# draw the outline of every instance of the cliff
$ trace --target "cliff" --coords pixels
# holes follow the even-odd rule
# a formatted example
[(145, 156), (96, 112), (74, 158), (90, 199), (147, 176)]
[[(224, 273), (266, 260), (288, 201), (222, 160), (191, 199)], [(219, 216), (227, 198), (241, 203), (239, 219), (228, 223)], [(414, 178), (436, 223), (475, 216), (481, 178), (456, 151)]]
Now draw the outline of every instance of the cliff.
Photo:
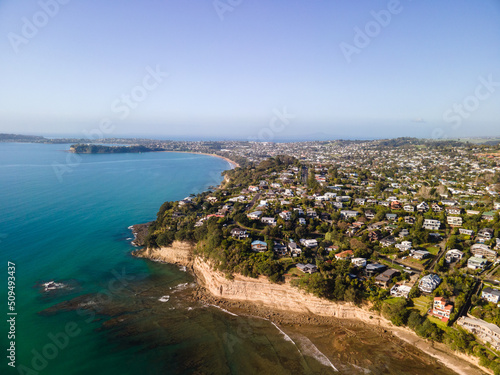
[[(279, 284), (271, 283), (266, 277), (252, 278), (236, 274), (230, 280), (221, 272), (213, 270), (209, 262), (193, 254), (194, 246), (185, 242), (175, 241), (171, 246), (157, 249), (143, 249), (135, 251), (134, 255), (152, 260), (182, 265), (190, 268), (198, 281), (210, 294), (217, 298), (234, 301), (246, 302), (256, 305), (260, 305), (270, 310), (279, 310), (287, 313), (314, 314), (320, 316), (361, 321), (370, 324), (378, 325), (388, 330), (400, 339), (418, 348), (427, 354), (443, 362), (446, 366), (459, 374), (468, 375), (483, 373), (463, 361), (468, 362), (474, 366), (478, 366), (478, 358), (458, 353), (453, 353), (443, 344), (429, 342), (419, 337), (407, 327), (396, 327), (376, 312), (369, 311), (367, 306), (361, 308), (347, 302), (334, 302), (314, 296), (292, 286), (288, 283)], [(484, 372), (492, 374), (491, 370), (481, 367)]]
[(193, 245), (189, 243), (185, 242), (178, 241), (174, 241), (171, 246), (167, 247), (163, 247), (155, 249), (149, 248), (144, 248), (134, 251), (133, 255), (140, 258), (146, 258), (151, 260), (182, 265), (187, 266), (191, 266), (193, 261)]

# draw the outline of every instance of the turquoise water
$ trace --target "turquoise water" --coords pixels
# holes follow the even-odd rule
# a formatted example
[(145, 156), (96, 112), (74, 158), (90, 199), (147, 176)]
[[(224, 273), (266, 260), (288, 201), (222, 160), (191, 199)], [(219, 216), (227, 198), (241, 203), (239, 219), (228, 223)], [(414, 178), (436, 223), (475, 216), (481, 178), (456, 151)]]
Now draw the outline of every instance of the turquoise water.
[[(3, 354), (9, 347), (7, 317), (7, 261), (16, 264), (16, 368), (9, 367), (6, 355), (1, 356), (0, 374), (96, 375), (161, 374), (334, 374), (331, 362), (344, 374), (366, 373), (360, 364), (370, 369), (372, 374), (449, 374), (431, 363), (424, 365), (414, 356), (404, 360), (391, 346), (374, 346), (378, 341), (349, 340), (348, 346), (336, 345), (336, 336), (347, 337), (343, 331), (329, 326), (305, 332), (294, 326), (282, 327), (292, 338), (265, 319), (235, 315), (192, 298), (195, 285), (191, 276), (176, 266), (156, 263), (132, 257), (130, 225), (151, 221), (164, 201), (181, 199), (192, 193), (196, 194), (220, 183), (222, 171), (230, 167), (223, 159), (203, 155), (172, 153), (74, 155), (67, 152), (69, 145), (52, 145), (0, 143), (0, 233), (1, 269), (0, 296), (3, 315), (0, 334)], [(323, 356), (305, 335), (314, 338), (328, 357)], [(46, 290), (42, 284), (56, 282), (58, 289)], [(348, 358), (340, 361), (341, 353)]]
[[(2, 263), (2, 301), (7, 301), (7, 261), (15, 262), (16, 269), (16, 369), (6, 366), (6, 358), (1, 363), (1, 373), (40, 374), (169, 374), (212, 373), (216, 374), (291, 373), (315, 373), (315, 368), (326, 368), (317, 362), (308, 363), (269, 321), (234, 316), (213, 307), (184, 300), (184, 290), (193, 287), (191, 276), (177, 267), (132, 258), (129, 225), (153, 220), (158, 209), (165, 200), (180, 200), (191, 193), (195, 194), (221, 182), (221, 171), (229, 168), (229, 164), (221, 159), (202, 155), (175, 153), (118, 154), (104, 155), (74, 155), (67, 152), (69, 145), (16, 144), (0, 144), (0, 243)], [(90, 310), (70, 308), (60, 308), (59, 304), (87, 294), (89, 299), (77, 306), (91, 306)], [(61, 283), (67, 287), (47, 292), (39, 285), (52, 281)], [(3, 318), (2, 348), (8, 348), (7, 327)], [(7, 304), (2, 303), (2, 313), (7, 314)], [(51, 314), (45, 310), (57, 306)]]

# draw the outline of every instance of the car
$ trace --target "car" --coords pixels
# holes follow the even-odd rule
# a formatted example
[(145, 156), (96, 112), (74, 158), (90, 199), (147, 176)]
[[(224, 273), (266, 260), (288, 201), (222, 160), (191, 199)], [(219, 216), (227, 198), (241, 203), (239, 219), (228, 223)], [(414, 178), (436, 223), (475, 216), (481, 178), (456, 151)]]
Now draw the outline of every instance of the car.
[(409, 270), (411, 270), (411, 267), (406, 266), (405, 268)]

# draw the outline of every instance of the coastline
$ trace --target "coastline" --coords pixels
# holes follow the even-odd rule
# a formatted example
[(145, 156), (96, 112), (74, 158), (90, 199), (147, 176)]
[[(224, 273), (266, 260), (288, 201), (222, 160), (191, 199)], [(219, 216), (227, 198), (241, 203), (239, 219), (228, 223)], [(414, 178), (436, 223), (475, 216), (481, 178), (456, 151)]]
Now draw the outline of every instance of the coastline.
[(230, 169), (234, 169), (238, 167), (240, 167), (240, 165), (234, 161), (226, 157), (216, 154), (212, 154), (199, 152), (187, 151), (155, 151), (157, 152), (176, 153), (183, 153), (194, 154), (210, 156), (216, 157), (222, 159), (226, 161), (230, 164)]
[(236, 275), (230, 280), (221, 272), (213, 270), (208, 263), (193, 254), (194, 245), (174, 240), (173, 246), (157, 249), (140, 249), (133, 252), (134, 256), (140, 257), (156, 261), (186, 266), (195, 277), (198, 287), (193, 294), (193, 299), (217, 306), (231, 313), (263, 318), (275, 324), (295, 327), (341, 325), (367, 325), (382, 335), (388, 334), (393, 338), (408, 344), (443, 364), (447, 368), (460, 375), (468, 375), (493, 374), (490, 370), (480, 366), (477, 358), (451, 351), (446, 345), (423, 339), (407, 327), (397, 327), (376, 312), (369, 311), (367, 306), (362, 308), (349, 303), (328, 301), (306, 293), (287, 284), (272, 284), (264, 276), (257, 279)]

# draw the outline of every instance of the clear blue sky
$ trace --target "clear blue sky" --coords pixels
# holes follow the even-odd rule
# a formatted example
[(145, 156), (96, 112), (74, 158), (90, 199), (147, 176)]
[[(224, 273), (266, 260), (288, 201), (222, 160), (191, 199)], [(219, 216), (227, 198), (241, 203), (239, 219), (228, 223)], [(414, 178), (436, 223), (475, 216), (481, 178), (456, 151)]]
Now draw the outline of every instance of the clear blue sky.
[[(155, 136), (167, 138), (256, 139), (374, 138), (404, 136), (433, 137), (500, 136), (500, 0), (426, 0), (377, 1), (323, 0), (222, 0), (218, 1), (156, 0), (111, 1), (107, 0), (72, 0), (47, 14), (38, 1), (0, 0), (0, 132), (32, 134), (85, 136), (83, 132), (97, 129), (103, 119), (112, 123), (105, 136)], [(159, 84), (148, 78), (148, 67), (169, 73)], [(290, 116), (284, 126), (274, 113), (285, 109)], [(376, 20), (371, 11), (390, 14), (390, 20)], [(357, 30), (370, 33), (368, 41), (355, 38)], [(124, 103), (123, 95), (133, 95), (132, 102)], [(145, 78), (149, 90), (139, 87)], [(35, 23), (35, 32), (24, 23)], [(40, 0), (49, 4), (58, 0)]]

